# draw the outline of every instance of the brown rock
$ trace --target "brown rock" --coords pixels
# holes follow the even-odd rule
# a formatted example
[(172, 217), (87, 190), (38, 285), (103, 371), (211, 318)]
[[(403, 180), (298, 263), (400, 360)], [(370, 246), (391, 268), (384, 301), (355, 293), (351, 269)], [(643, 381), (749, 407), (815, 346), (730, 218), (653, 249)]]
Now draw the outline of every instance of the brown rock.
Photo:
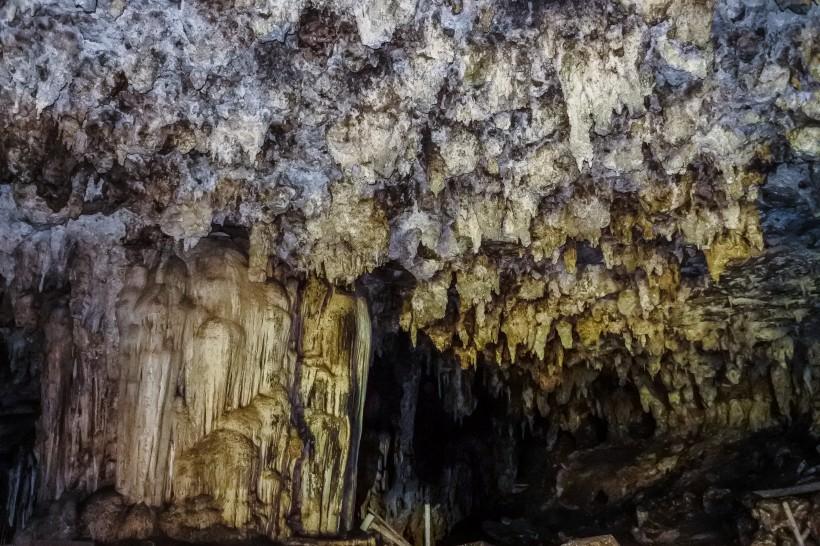
[(112, 490), (103, 490), (92, 495), (87, 501), (81, 512), (80, 520), (83, 533), (97, 542), (111, 542), (117, 539), (120, 526), (127, 508), (121, 495)]
[(152, 509), (144, 504), (139, 504), (130, 508), (119, 530), (119, 539), (147, 539), (154, 535), (156, 526), (156, 515)]
[(611, 535), (602, 535), (600, 536), (592, 537), (572, 540), (563, 544), (562, 546), (619, 546), (619, 544), (615, 538)]

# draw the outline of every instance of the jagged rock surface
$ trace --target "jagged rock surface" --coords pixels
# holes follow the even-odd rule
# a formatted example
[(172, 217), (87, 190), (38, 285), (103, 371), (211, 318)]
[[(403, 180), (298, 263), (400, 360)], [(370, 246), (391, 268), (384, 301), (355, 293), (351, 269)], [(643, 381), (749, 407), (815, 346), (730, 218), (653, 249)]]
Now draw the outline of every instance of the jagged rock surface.
[[(103, 284), (119, 278), (115, 312), (100, 317), (115, 333), (105, 344), (118, 368), (111, 376), (92, 369), (79, 375), (76, 336), (84, 340), (91, 328), (58, 304), (45, 316), (45, 366), (40, 378), (44, 408), (39, 433), (39, 503), (56, 500), (66, 493), (88, 494), (112, 485), (117, 493), (85, 505), (88, 536), (103, 541), (154, 535), (158, 526), (164, 535), (182, 539), (212, 536), (209, 527), (228, 528), (225, 538), (262, 535), (283, 539), (295, 532), (308, 535), (334, 535), (351, 527), (350, 483), (354, 481), (363, 399), (357, 386), (365, 382), (370, 353), (370, 326), (366, 304), (313, 278), (302, 291), (293, 281), (252, 282), (245, 255), (229, 241), (206, 238), (188, 252), (147, 251), (142, 262), (115, 270), (112, 277), (91, 280)], [(296, 507), (303, 518), (292, 520)], [(157, 524), (152, 513), (162, 511)], [(89, 359), (89, 366), (103, 363)]]
[[(0, 319), (11, 408), (23, 407), (40, 384), (37, 482), (30, 450), (7, 454), (5, 526), (18, 527), (31, 512), (35, 490), (43, 501), (113, 486), (130, 502), (156, 506), (180, 500), (157, 524), (172, 535), (189, 517), (273, 536), (287, 536), (294, 514), (306, 531), (324, 534), (350, 525), (355, 509), (349, 494), (362, 417), (348, 408), (362, 407), (371, 329), (364, 301), (335, 293), (331, 286), (359, 289), (368, 296), (376, 348), (400, 331), (444, 357), (432, 359), (450, 381), (441, 388), (451, 415), (464, 418), (476, 407), (468, 381), (485, 365), (491, 392), (514, 400), (524, 419), (549, 418), (564, 430), (577, 431), (591, 414), (621, 433), (649, 413), (661, 434), (761, 428), (804, 415), (820, 427), (820, 344), (818, 340), (820, 153), (820, 8), (811, 2), (763, 0), (616, 1), (531, 3), (484, 0), (345, 0), (226, 2), (9, 1), (0, 6), (0, 259), (4, 317)], [(411, 470), (398, 468), (404, 485), (384, 483), (372, 506), (388, 507), (393, 522), (407, 522), (422, 496)], [(433, 508), (443, 530), (466, 509), (452, 498)], [(416, 388), (409, 373), (402, 419), (413, 421)], [(409, 429), (383, 451), (410, 456)], [(207, 474), (226, 452), (233, 454), (225, 475)], [(219, 232), (238, 241), (239, 249), (225, 250), (212, 240)], [(602, 380), (618, 385), (602, 395)]]

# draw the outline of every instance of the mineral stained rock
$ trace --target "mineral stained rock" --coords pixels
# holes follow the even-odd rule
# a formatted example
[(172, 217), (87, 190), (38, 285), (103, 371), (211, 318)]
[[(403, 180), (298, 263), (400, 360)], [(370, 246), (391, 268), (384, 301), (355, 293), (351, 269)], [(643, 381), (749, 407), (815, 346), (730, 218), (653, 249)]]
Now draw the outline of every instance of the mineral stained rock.
[[(480, 365), (492, 367), (493, 390), (502, 393), (515, 373), (526, 377), (520, 400), (522, 414), (553, 419), (561, 430), (576, 431), (590, 414), (625, 432), (640, 415), (652, 415), (658, 435), (735, 428), (755, 430), (803, 415), (820, 431), (819, 211), (820, 195), (820, 9), (815, 3), (768, 0), (594, 0), (590, 2), (504, 2), (497, 0), (277, 0), (240, 1), (8, 0), (0, 6), (0, 322), (2, 413), (40, 404), (36, 439), (2, 468), (7, 499), (1, 531), (23, 527), (37, 499), (43, 503), (112, 487), (129, 508), (135, 536), (156, 523), (163, 533), (192, 539), (219, 525), (238, 536), (328, 535), (350, 527), (355, 516), (356, 463), (370, 354), (399, 333), (455, 361), (446, 390), (453, 416), (469, 415), (475, 406), (464, 379)], [(408, 528), (411, 510), (396, 499), (421, 499), (409, 473), (405, 482), (375, 484), (370, 499), (397, 528)], [(459, 511), (455, 501), (433, 507), (439, 531), (451, 525)], [(409, 401), (401, 424), (412, 437), (413, 405)], [(603, 377), (618, 387), (595, 397)], [(406, 439), (384, 453), (411, 453)]]
[[(274, 282), (260, 283), (249, 281), (247, 259), (227, 240), (205, 239), (188, 252), (156, 252), (151, 260), (125, 268), (113, 320), (118, 325), (117, 354), (111, 355), (120, 368), (117, 377), (92, 375), (90, 390), (80, 384), (65, 353), (73, 350), (68, 311), (58, 307), (48, 321), (46, 367), (41, 378), (44, 397), (56, 403), (72, 399), (41, 415), (41, 427), (63, 433), (44, 434), (37, 450), (42, 458), (40, 501), (57, 498), (65, 491), (92, 493), (99, 487), (112, 482), (117, 492), (91, 498), (84, 509), (85, 528), (92, 539), (105, 541), (154, 535), (154, 510), (173, 505), (160, 524), (169, 537), (191, 538), (191, 531), (217, 525), (237, 530), (225, 537), (259, 534), (283, 538), (293, 533), (336, 534), (352, 526), (351, 481), (355, 480), (356, 456), (361, 424), (362, 391), (370, 355), (370, 323), (366, 304), (312, 277), (303, 289)], [(289, 521), (294, 506), (300, 506), (303, 516), (297, 523)], [(92, 436), (80, 428), (88, 423), (96, 426)], [(302, 321), (297, 329), (291, 326), (293, 316)], [(301, 313), (294, 309), (301, 300)]]

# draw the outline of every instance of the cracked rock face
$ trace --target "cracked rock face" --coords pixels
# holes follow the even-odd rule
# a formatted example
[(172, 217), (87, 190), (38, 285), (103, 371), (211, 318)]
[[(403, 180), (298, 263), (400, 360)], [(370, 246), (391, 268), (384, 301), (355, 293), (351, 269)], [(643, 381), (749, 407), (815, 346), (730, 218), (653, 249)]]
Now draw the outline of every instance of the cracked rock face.
[[(652, 415), (659, 435), (764, 427), (805, 416), (820, 430), (820, 347), (818, 309), (820, 254), (820, 8), (813, 2), (771, 0), (617, 0), (586, 2), (513, 2), (470, 0), (45, 1), (8, 0), (0, 5), (0, 332), (8, 356), (0, 367), (9, 408), (40, 404), (36, 470), (23, 452), (8, 469), (6, 528), (22, 528), (34, 501), (113, 487), (131, 509), (133, 537), (154, 528), (189, 539), (212, 524), (280, 539), (295, 533), (329, 534), (351, 526), (355, 465), (370, 344), (381, 352), (400, 333), (453, 363), (456, 376), (489, 366), (501, 393), (514, 375), (521, 380), (520, 412), (555, 420), (560, 429), (576, 431), (586, 414), (599, 416), (621, 431), (641, 415)], [(594, 392), (604, 376), (636, 394), (630, 405)], [(474, 407), (464, 393), (452, 395), (453, 415), (468, 415)], [(234, 459), (224, 475), (205, 472), (228, 454)], [(451, 526), (456, 509), (441, 509), (437, 526)], [(172, 498), (181, 501), (158, 515)]]

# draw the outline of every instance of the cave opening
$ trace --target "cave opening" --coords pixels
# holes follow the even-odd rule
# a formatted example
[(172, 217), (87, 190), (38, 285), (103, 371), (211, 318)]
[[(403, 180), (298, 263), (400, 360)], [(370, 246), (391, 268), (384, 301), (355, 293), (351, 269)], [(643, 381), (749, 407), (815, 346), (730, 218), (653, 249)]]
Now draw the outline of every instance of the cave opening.
[(757, 426), (746, 419), (712, 426), (703, 418), (713, 406), (725, 404), (727, 420), (739, 400), (760, 400), (759, 388), (770, 396), (760, 402), (777, 412), (775, 384), (766, 376), (733, 387), (724, 377), (725, 391), (712, 400), (694, 399), (698, 427), (686, 428), (686, 419), (673, 416), (674, 406), (648, 403), (650, 396), (667, 401), (675, 396), (667, 381), (634, 367), (624, 376), (615, 367), (591, 370), (584, 361), (571, 363), (564, 388), (539, 389), (536, 368), (479, 357), (473, 366), (462, 366), (452, 351), (439, 351), (430, 336), (419, 334), (414, 345), (411, 334), (396, 326), (398, 292), (409, 290), (405, 272), (399, 266), (382, 270), (368, 280), (368, 299), (374, 304), (374, 353), (367, 386), (359, 463), (356, 505), (362, 518), (370, 511), (382, 513), (410, 543), (421, 544), (424, 530), (423, 504), (431, 505), (435, 544), (450, 546), (483, 542), (498, 546), (560, 544), (575, 537), (611, 535), (622, 545), (657, 544), (753, 544), (765, 510), (775, 511), (777, 500), (762, 504), (757, 494), (785, 483), (808, 482), (820, 471), (820, 457), (811, 433), (811, 420), (798, 416)]
[(622, 546), (669, 541), (675, 544), (750, 544), (759, 526), (752, 514), (756, 491), (807, 478), (820, 468), (820, 456), (808, 430), (810, 423), (801, 420), (760, 431), (727, 430), (683, 435), (659, 429), (652, 413), (641, 408), (638, 388), (605, 373), (589, 386), (591, 403), (571, 423), (567, 418), (578, 400), (542, 413), (527, 411), (529, 378), (514, 369), (500, 382), (496, 365), (480, 361), (474, 369), (461, 369), (457, 362), (436, 350), (429, 340), (421, 337), (414, 348), (407, 333), (399, 332), (385, 336), (373, 361), (368, 382), (358, 473), (357, 505), (363, 515), (372, 510), (387, 514), (407, 539), (418, 544), (423, 532), (423, 504), (430, 503), (441, 527), (436, 544), (453, 546), (481, 541), (501, 546), (557, 544), (574, 536), (613, 535)]
[(398, 520), (407, 520), (409, 535), (414, 536), (421, 532), (421, 505), (428, 503), (446, 510), (441, 516), (463, 522), (477, 520), (499, 510), (498, 500), (502, 497), (498, 481), (513, 481), (518, 462), (516, 449), (502, 450), (513, 445), (505, 442), (494, 445), (501, 435), (506, 435), (507, 402), (489, 391), (482, 381), (482, 370), (463, 370), (451, 359), (435, 350), (427, 339), (421, 339), (414, 348), (408, 335), (400, 332), (392, 334), (382, 343), (383, 350), (376, 354), (371, 368), (365, 404), (362, 446), (360, 451), (358, 497), (359, 504), (363, 509), (372, 508), (371, 499), (387, 498), (387, 511)]

